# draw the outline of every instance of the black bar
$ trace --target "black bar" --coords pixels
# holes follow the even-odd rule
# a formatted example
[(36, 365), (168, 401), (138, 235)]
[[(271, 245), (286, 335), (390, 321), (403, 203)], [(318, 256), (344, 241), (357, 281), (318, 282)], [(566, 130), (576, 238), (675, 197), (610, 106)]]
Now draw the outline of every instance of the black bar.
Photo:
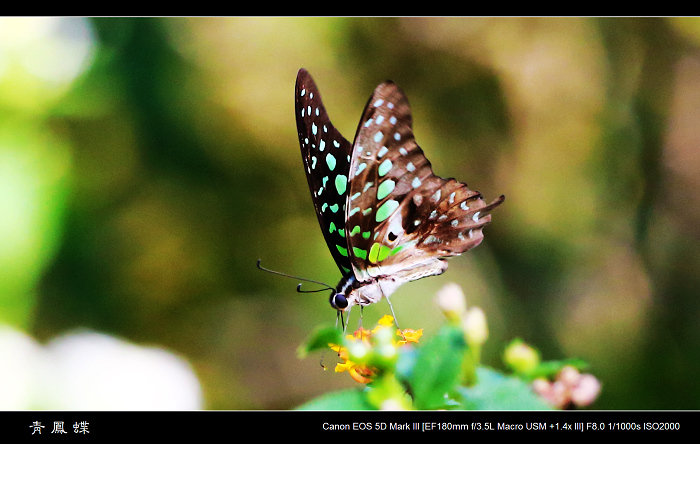
[[(111, 412), (20, 411), (0, 413), (0, 444), (110, 444), (123, 443), (146, 444), (240, 444), (397, 443), (401, 444), (442, 443), (461, 444), (586, 443), (615, 444), (698, 443), (699, 411), (554, 411), (547, 412), (421, 411), (398, 412), (378, 411), (325, 412), (317, 411), (203, 411), (185, 412)], [(63, 433), (58, 433), (56, 422), (63, 422)]]

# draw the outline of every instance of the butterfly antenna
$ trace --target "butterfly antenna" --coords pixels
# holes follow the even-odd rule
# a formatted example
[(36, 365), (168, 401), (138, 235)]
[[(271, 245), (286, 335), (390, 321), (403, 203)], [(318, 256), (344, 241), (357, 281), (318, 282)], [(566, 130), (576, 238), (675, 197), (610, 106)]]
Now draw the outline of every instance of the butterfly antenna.
[(257, 268), (263, 271), (286, 277), (291, 278), (305, 282), (308, 282), (324, 286), (324, 288), (322, 289), (311, 291), (305, 291), (301, 290), (301, 283), (297, 287), (297, 292), (304, 293), (308, 293), (319, 292), (327, 290), (335, 290), (335, 288), (329, 285), (322, 282), (317, 281), (295, 276), (283, 273), (265, 268), (261, 266), (261, 259), (258, 259), (257, 264)]

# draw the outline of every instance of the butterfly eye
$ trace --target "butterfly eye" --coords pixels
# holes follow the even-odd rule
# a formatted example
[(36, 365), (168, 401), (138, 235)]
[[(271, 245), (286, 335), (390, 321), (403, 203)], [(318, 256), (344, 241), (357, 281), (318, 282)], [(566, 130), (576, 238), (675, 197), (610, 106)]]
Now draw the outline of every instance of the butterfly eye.
[(337, 293), (331, 297), (331, 304), (332, 304), (334, 308), (338, 309), (343, 310), (348, 307), (348, 302), (346, 298), (343, 294)]

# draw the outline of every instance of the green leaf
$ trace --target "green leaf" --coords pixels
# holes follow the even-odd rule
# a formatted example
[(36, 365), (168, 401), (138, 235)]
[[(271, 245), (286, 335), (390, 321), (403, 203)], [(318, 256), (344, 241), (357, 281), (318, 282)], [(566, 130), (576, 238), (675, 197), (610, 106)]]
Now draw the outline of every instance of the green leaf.
[(533, 380), (536, 378), (554, 378), (565, 366), (571, 366), (580, 371), (584, 370), (588, 367), (588, 363), (581, 359), (572, 358), (558, 361), (546, 361), (539, 364), (534, 368), (523, 375), (526, 379)]
[(434, 337), (426, 339), (418, 349), (413, 368), (408, 373), (403, 369), (403, 375), (408, 379), (414, 399), (414, 405), (416, 409), (433, 409), (445, 407), (447, 394), (451, 394), (459, 383), (461, 376), (462, 365), (467, 347), (461, 329), (447, 325), (442, 327)]
[(329, 344), (342, 345), (342, 332), (340, 329), (333, 327), (324, 327), (316, 330), (297, 350), (297, 354), (299, 358), (305, 358), (310, 353), (317, 350), (327, 350)]
[(366, 400), (365, 395), (361, 389), (348, 389), (329, 393), (314, 399), (296, 408), (296, 410), (322, 410), (326, 411), (343, 410), (376, 410)]
[(403, 386), (394, 374), (386, 374), (374, 380), (370, 386), (365, 390), (365, 395), (369, 403), (378, 409), (401, 409), (408, 410), (412, 409), (412, 401)]
[(460, 387), (459, 392), (461, 396), (461, 409), (472, 410), (550, 410), (554, 408), (532, 391), (530, 384), (517, 377), (506, 376), (494, 370), (480, 366), (477, 370), (477, 385), (470, 387)]

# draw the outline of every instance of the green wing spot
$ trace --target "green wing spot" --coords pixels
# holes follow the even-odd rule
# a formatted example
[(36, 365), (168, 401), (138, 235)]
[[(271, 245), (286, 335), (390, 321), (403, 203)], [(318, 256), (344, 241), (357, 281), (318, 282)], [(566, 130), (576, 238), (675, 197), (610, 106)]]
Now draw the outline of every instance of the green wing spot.
[(345, 273), (349, 273), (350, 271), (351, 270), (341, 265), (341, 268)]
[(329, 233), (331, 233), (337, 229), (335, 223), (333, 222), (331, 222), (329, 228)]
[(395, 181), (391, 180), (392, 179), (387, 179), (380, 184), (378, 188), (376, 197), (380, 200), (384, 198), (392, 192), (395, 187)]
[(370, 235), (371, 235), (371, 231), (367, 231), (362, 233), (362, 237), (365, 239), (369, 239)]
[(369, 259), (370, 263), (377, 263), (377, 260), (381, 245), (380, 243), (376, 242), (372, 245), (372, 246), (369, 253)]
[(332, 171), (335, 169), (336, 165), (336, 160), (334, 156), (332, 154), (328, 153), (326, 157), (326, 162), (330, 170)]
[(392, 256), (396, 254), (404, 248), (404, 245), (400, 245), (392, 250), (390, 255), (392, 255)]
[(364, 260), (367, 258), (367, 252), (366, 250), (355, 247), (353, 247), (353, 251), (354, 255)]
[(396, 200), (388, 200), (378, 209), (375, 217), (377, 222), (381, 222), (388, 218), (394, 211), (398, 208), (399, 204)]
[(328, 204), (327, 203), (323, 203), (322, 208), (321, 206), (321, 211), (324, 212), (325, 212), (325, 211), (328, 206)]
[(347, 186), (347, 177), (344, 175), (338, 175), (335, 179), (335, 184), (337, 191), (339, 195), (343, 195), (345, 193)]
[(334, 213), (336, 213), (338, 210), (339, 206), (336, 204), (334, 204), (330, 206), (330, 210)]
[(361, 212), (363, 216), (366, 216), (370, 214), (373, 210), (373, 209), (374, 208), (370, 207), (368, 208), (367, 208)]
[(352, 237), (354, 236), (361, 231), (361, 230), (359, 225), (356, 225), (350, 232), (350, 236)]
[(338, 229), (338, 233), (339, 233), (341, 237), (345, 238), (345, 230), (343, 229)]
[[(370, 250), (369, 257), (370, 263), (377, 264), (383, 261), (395, 252), (391, 247), (382, 244), (378, 242), (374, 242)], [(398, 247), (399, 250), (402, 247)]]
[(345, 257), (348, 257), (348, 250), (345, 248), (341, 246), (336, 244), (336, 246), (340, 254)]
[(392, 161), (389, 159), (387, 159), (379, 165), (378, 170), (378, 174), (383, 177), (385, 175), (391, 170), (392, 166)]
[(392, 250), (391, 248), (385, 245), (381, 245), (381, 247), (378, 256), (378, 262), (382, 262), (384, 260), (389, 256)]

